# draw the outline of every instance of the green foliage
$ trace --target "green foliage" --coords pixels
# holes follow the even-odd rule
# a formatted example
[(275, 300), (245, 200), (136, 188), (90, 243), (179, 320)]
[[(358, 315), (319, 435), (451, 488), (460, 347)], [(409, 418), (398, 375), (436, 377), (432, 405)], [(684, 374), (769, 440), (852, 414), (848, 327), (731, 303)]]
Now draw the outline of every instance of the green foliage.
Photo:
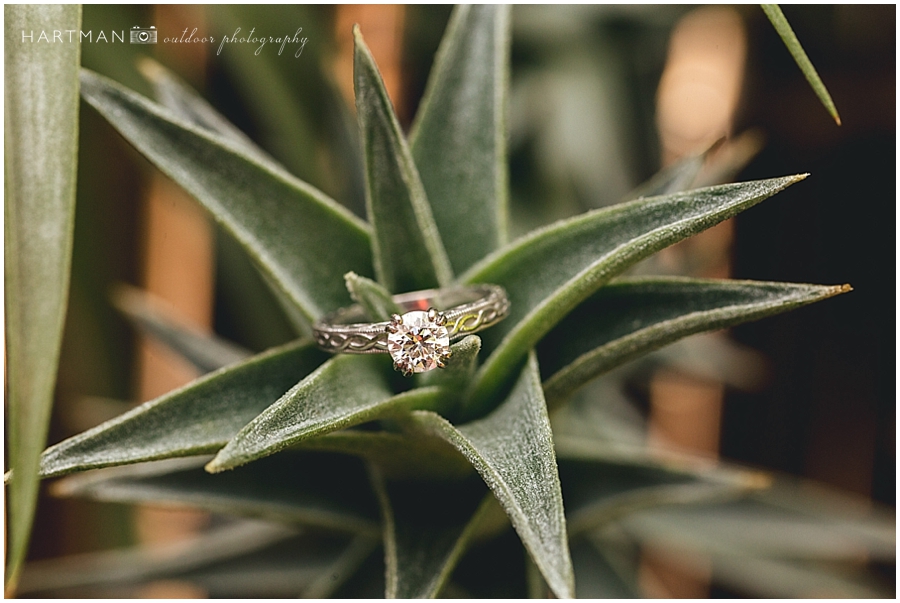
[[(97, 74), (82, 71), (82, 96), (146, 158), (190, 193), (254, 260), (302, 334), (321, 316), (357, 300), (377, 320), (397, 310), (390, 293), (461, 283), (493, 282), (507, 288), (512, 312), (502, 323), (454, 344), (446, 370), (403, 379), (384, 355), (327, 357), (305, 338), (252, 356), (224, 341), (180, 327), (140, 295), (120, 294), (118, 303), (134, 322), (209, 373), (194, 382), (45, 450), (40, 471), (44, 478), (97, 468), (56, 483), (57, 493), (107, 501), (189, 505), (215, 512), (287, 524), (283, 529), (240, 523), (199, 537), (193, 549), (155, 561), (132, 551), (103, 562), (110, 571), (43, 570), (59, 578), (43, 588), (125, 584), (168, 574), (219, 586), (233, 564), (283, 571), (290, 595), (424, 597), (466, 593), (466, 558), (499, 541), (533, 592), (549, 590), (555, 597), (637, 595), (633, 554), (621, 541), (648, 542), (661, 535), (690, 550), (706, 550), (734, 583), (747, 586), (748, 567), (770, 571), (784, 551), (781, 533), (759, 529), (776, 519), (795, 525), (771, 480), (746, 470), (656, 454), (613, 438), (579, 438), (558, 427), (549, 411), (570, 409), (572, 398), (612, 369), (686, 336), (784, 312), (850, 290), (845, 286), (622, 276), (625, 271), (657, 251), (703, 231), (803, 180), (802, 175), (684, 190), (696, 178), (702, 162), (692, 158), (640, 187), (631, 201), (564, 220), (507, 243), (506, 128), (510, 15), (507, 6), (475, 6), (455, 9), (408, 143), (398, 123), (377, 67), (358, 30), (354, 31), (356, 100), (368, 222), (364, 222), (316, 189), (293, 176), (162, 66), (143, 63), (162, 103), (157, 104)], [(764, 594), (795, 593), (835, 558), (827, 548), (826, 525), (839, 523), (853, 543), (886, 558), (887, 518), (850, 519), (792, 488), (791, 495), (810, 503), (798, 563), (777, 565), (781, 582), (766, 585)], [(718, 523), (685, 529), (681, 520), (715, 512)], [(859, 596), (870, 588), (834, 573), (827, 575)], [(248, 571), (247, 584), (266, 594), (265, 574)], [(285, 554), (281, 546), (325, 551), (317, 557)], [(615, 418), (601, 413), (600, 423), (616, 426)], [(506, 580), (492, 569), (488, 582)], [(235, 587), (223, 594), (249, 596)]]
[(401, 313), (401, 308), (394, 302), (390, 293), (376, 282), (351, 272), (345, 275), (345, 282), (352, 299), (363, 307), (371, 320), (376, 321), (389, 321), (392, 314)]
[(532, 355), (508, 398), (492, 413), (483, 419), (457, 427), (434, 413), (413, 413), (414, 421), (453, 444), (476, 468), (506, 511), (514, 527), (551, 588), (559, 598), (572, 598), (574, 591), (574, 579), (567, 543), (563, 505), (549, 420), (540, 384), (536, 359)]
[(762, 4), (761, 7), (777, 32), (820, 101), (837, 124), (841, 125), (841, 121), (832, 98), (783, 13), (780, 7), (776, 4)]
[(319, 191), (293, 177), (273, 161), (260, 161), (257, 153), (247, 151), (245, 144), (235, 142), (233, 138), (198, 126), (103, 77), (85, 70), (82, 74), (82, 96), (116, 127), (122, 135), (172, 179), (181, 185), (209, 211), (212, 217), (239, 241), (255, 260), (276, 291), (290, 303), (299, 329), (307, 329), (312, 320), (330, 309), (350, 301), (343, 284), (343, 275), (350, 271), (371, 275), (368, 227)]
[(560, 322), (540, 343), (538, 350), (546, 360), (542, 365), (546, 375), (544, 390), (552, 406), (592, 379), (622, 363), (675, 340), (700, 331), (723, 328), (797, 307), (845, 292), (848, 288), (796, 284), (707, 280), (669, 277), (665, 278), (622, 278), (601, 289)]
[(506, 127), (510, 7), (459, 6), (447, 27), (447, 33), (438, 52), (425, 96), (410, 135), (410, 144), (417, 167), (432, 204), (435, 220), (454, 270), (461, 273), (506, 241), (507, 186)]
[(298, 374), (309, 373), (322, 363), (325, 356), (308, 342), (298, 342), (257, 355), (244, 362), (214, 372), (182, 388), (136, 408), (100, 426), (48, 448), (41, 457), (41, 473), (46, 477), (85, 469), (212, 452), (222, 447), (248, 423), (295, 383)]
[(476, 414), (509, 378), (521, 358), (557, 323), (593, 292), (634, 263), (667, 246), (702, 231), (756, 204), (805, 177), (798, 175), (762, 181), (727, 185), (635, 201), (591, 212), (555, 224), (524, 237), (485, 259), (461, 278), (469, 282), (492, 282), (506, 287), (511, 304), (510, 317), (483, 335), (485, 347), (490, 353), (473, 384), (472, 403)]
[(373, 58), (356, 26), (355, 28), (354, 81), (357, 111), (364, 155), (367, 189), (367, 212), (374, 231), (373, 258), (378, 281), (388, 290), (394, 292), (411, 291), (446, 285), (452, 280), (452, 270), (432, 216), (424, 188)]
[(74, 218), (78, 123), (78, 71), (80, 60), (80, 44), (34, 44), (25, 42), (23, 33), (59, 29), (78, 30), (81, 23), (81, 6), (13, 5), (4, 8), (5, 22), (5, 267), (7, 415), (8, 466), (17, 477), (9, 487), (6, 586), (13, 589), (26, 551), (38, 493), (38, 462), (41, 449), (45, 446), (53, 398), (68, 292)]

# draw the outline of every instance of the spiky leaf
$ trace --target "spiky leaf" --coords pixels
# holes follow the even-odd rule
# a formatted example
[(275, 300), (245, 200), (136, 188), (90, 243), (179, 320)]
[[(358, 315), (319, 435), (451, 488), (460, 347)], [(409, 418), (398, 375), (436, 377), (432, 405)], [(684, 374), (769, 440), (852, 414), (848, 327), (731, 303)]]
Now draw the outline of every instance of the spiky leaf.
[(371, 321), (389, 321), (392, 314), (401, 313), (399, 306), (394, 302), (390, 293), (375, 281), (360, 276), (355, 273), (351, 272), (344, 275), (345, 284), (352, 298), (364, 308)]
[(762, 4), (761, 7), (791, 54), (806, 79), (825, 108), (838, 125), (841, 125), (841, 121), (833, 101), (828, 91), (779, 6), (775, 4)]
[(400, 409), (421, 408), (433, 408), (442, 397), (439, 388), (420, 388), (393, 396), (387, 378), (389, 359), (379, 355), (344, 355), (333, 358), (289, 390), (267, 409), (237, 433), (207, 466), (207, 470), (214, 472), (226, 470), (271, 454), (309, 438), (366, 422), (396, 412)]
[(541, 342), (538, 349), (546, 376), (544, 384), (545, 393), (551, 404), (559, 402), (589, 380), (614, 367), (682, 337), (703, 331), (719, 329), (783, 312), (847, 291), (849, 287), (742, 281), (722, 281), (670, 277), (621, 279), (601, 289), (558, 324)]
[(485, 501), (485, 495), (491, 497), (481, 479), (461, 481), (390, 480), (384, 478), (377, 466), (372, 469), (372, 480), (381, 503), (384, 531), (387, 598), (436, 598), (478, 527), (480, 518), (491, 501)]
[(167, 110), (99, 75), (82, 70), (82, 97), (93, 106), (133, 145), (161, 170), (196, 198), (224, 228), (244, 246), (277, 291), (292, 303), (305, 322), (350, 302), (342, 282), (343, 274), (352, 270), (364, 275), (372, 273), (367, 226), (319, 191), (270, 164), (263, 164), (241, 144), (236, 143), (229, 138), (186, 122)]
[(141, 405), (118, 417), (48, 448), (41, 457), (41, 474), (46, 477), (87, 469), (175, 457), (211, 453), (223, 446), (244, 426), (323, 361), (326, 356), (309, 343), (301, 342), (274, 349), (205, 376), (173, 392)]
[(357, 27), (355, 27), (354, 78), (357, 112), (363, 149), (367, 187), (366, 197), (369, 220), (373, 227), (373, 254), (378, 281), (389, 290), (396, 293), (447, 285), (454, 278), (417, 170), (375, 63)]
[(46, 442), (68, 296), (74, 217), (78, 124), (78, 71), (80, 60), (80, 38), (71, 43), (48, 43), (39, 38), (62, 30), (79, 31), (82, 11), (78, 5), (12, 5), (5, 7), (5, 304), (7, 403), (7, 437), (8, 467), (16, 474), (7, 497), (8, 529), (6, 585), (14, 590), (20, 564), (26, 553), (37, 496), (39, 455)]
[(425, 94), (410, 135), (410, 146), (454, 271), (462, 272), (505, 242), (507, 202), (506, 111), (508, 80), (510, 7), (505, 5), (460, 5), (454, 9), (431, 72)]
[(513, 525), (551, 589), (560, 597), (572, 597), (574, 592), (572, 566), (567, 543), (565, 518), (550, 425), (540, 385), (536, 359), (532, 355), (506, 401), (484, 419), (456, 427), (435, 413), (416, 411), (412, 416), (422, 427), (447, 440), (461, 451), (479, 472), (508, 514)]
[(481, 334), (485, 347), (491, 353), (477, 375), (471, 398), (471, 413), (476, 416), (488, 405), (491, 398), (511, 377), (524, 355), (571, 310), (612, 278), (639, 260), (667, 246), (704, 230), (762, 201), (805, 177), (800, 175), (719, 186), (639, 200), (591, 212), (560, 222), (521, 238), (487, 258), (462, 277), (466, 282), (487, 282), (499, 284), (506, 288), (511, 303), (509, 318)]

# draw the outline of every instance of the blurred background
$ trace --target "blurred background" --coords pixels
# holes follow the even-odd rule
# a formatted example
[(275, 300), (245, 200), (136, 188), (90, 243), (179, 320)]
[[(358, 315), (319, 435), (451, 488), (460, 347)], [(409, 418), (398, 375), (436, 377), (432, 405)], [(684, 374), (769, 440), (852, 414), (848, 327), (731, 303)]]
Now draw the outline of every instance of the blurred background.
[[(894, 507), (896, 483), (895, 406), (895, 6), (788, 6), (783, 10), (835, 100), (844, 125), (838, 127), (823, 108), (759, 7), (626, 6), (523, 6), (514, 8), (509, 131), (512, 236), (554, 220), (619, 201), (660, 169), (714, 147), (698, 183), (757, 179), (807, 172), (811, 177), (750, 211), (642, 264), (637, 271), (714, 277), (852, 285), (854, 292), (795, 312), (743, 326), (711, 341), (739, 366), (721, 371), (679, 370), (677, 363), (635, 372), (621, 384), (630, 406), (646, 420), (648, 441), (816, 480)], [(177, 73), (224, 115), (292, 171), (359, 214), (363, 212), (362, 176), (352, 104), (352, 23), (359, 23), (379, 66), (404, 128), (412, 121), (450, 11), (445, 6), (270, 6), (86, 5), (81, 30), (106, 31), (156, 25), (157, 45), (84, 43), (83, 65), (151, 97), (153, 91), (140, 72), (141, 58), (150, 57)], [(183, 193), (134, 151), (90, 107), (82, 106), (72, 287), (50, 444), (82, 431), (196, 377), (188, 367), (135, 332), (110, 301), (114, 287), (123, 282), (149, 291), (175, 318), (258, 350), (293, 339), (294, 333), (241, 249), (219, 232)], [(45, 559), (144, 542), (176, 541), (210, 521), (206, 515), (53, 498), (43, 493), (29, 559)], [(231, 44), (164, 42), (165, 38), (231, 37), (237, 29), (267, 36), (296, 35), (309, 38), (298, 58), (291, 48)], [(667, 578), (666, 561), (650, 560), (657, 595), (736, 595)], [(178, 584), (147, 587), (142, 596), (202, 596), (206, 593)], [(894, 568), (883, 568), (886, 580), (893, 580)]]

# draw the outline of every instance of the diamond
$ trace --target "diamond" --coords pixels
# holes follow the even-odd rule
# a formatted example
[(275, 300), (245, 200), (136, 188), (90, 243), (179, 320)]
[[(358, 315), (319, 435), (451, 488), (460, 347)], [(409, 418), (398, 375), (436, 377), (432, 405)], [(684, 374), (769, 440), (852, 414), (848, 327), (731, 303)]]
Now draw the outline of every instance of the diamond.
[(387, 348), (393, 359), (395, 368), (407, 375), (424, 372), (443, 367), (446, 360), (450, 356), (449, 335), (444, 325), (445, 317), (434, 309), (426, 311), (411, 311), (400, 316), (395, 314), (387, 328), (388, 336)]

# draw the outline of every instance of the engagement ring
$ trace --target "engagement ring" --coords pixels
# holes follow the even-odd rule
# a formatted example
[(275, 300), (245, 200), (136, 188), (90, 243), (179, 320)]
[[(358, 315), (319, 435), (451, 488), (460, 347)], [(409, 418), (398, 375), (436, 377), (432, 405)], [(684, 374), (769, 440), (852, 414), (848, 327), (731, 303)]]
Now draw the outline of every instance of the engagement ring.
[(324, 350), (333, 353), (367, 354), (372, 353), (391, 353), (395, 369), (409, 375), (443, 367), (450, 356), (450, 342), (491, 326), (505, 318), (509, 309), (509, 302), (503, 287), (485, 284), (454, 288), (426, 290), (395, 295), (392, 300), (405, 313), (392, 315), (391, 321), (370, 323), (362, 322), (368, 316), (359, 304), (326, 315), (312, 326), (316, 342)]

